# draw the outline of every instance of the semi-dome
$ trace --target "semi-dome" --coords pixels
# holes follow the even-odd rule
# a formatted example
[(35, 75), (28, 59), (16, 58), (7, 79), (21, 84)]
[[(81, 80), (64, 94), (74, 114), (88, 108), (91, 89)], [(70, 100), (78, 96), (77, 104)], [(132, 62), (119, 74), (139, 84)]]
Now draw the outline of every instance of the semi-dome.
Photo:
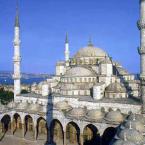
[(108, 87), (107, 86), (105, 90), (106, 92), (115, 93), (126, 93), (126, 89), (123, 84), (122, 84), (118, 82), (113, 82), (115, 83), (111, 83)]
[(136, 130), (131, 128), (132, 129), (128, 128), (130, 129), (125, 128), (127, 129), (122, 130), (117, 133), (117, 136), (121, 139), (125, 138), (124, 137), (124, 134), (126, 134), (126, 136), (127, 140), (133, 142), (137, 144), (141, 144), (144, 143), (145, 139), (144, 141), (144, 136)]
[(67, 101), (61, 101), (57, 103), (56, 102), (55, 106), (57, 109), (62, 110), (70, 110), (72, 108), (71, 105), (69, 105)]
[(103, 50), (100, 48), (98, 48), (92, 45), (88, 45), (87, 47), (82, 48), (76, 53), (74, 57), (76, 58), (87, 57), (96, 57), (101, 58), (107, 56), (107, 53)]
[(124, 118), (120, 111), (111, 111), (107, 113), (105, 117), (105, 121), (106, 119), (107, 121), (115, 123), (119, 123), (123, 122)]
[(79, 108), (74, 108), (67, 113), (69, 117), (80, 118), (84, 117), (86, 113), (85, 114), (86, 110), (87, 109), (83, 108), (77, 107)]
[(89, 110), (86, 115), (86, 118), (91, 120), (94, 121), (99, 121), (103, 119), (104, 118), (104, 114), (101, 110), (97, 109), (92, 109), (94, 110)]
[(68, 70), (65, 75), (67, 77), (74, 77), (81, 76), (86, 77), (84, 76), (88, 77), (87, 76), (89, 77), (94, 76), (96, 75), (94, 71), (86, 68), (85, 67), (77, 66), (75, 67), (73, 67)]

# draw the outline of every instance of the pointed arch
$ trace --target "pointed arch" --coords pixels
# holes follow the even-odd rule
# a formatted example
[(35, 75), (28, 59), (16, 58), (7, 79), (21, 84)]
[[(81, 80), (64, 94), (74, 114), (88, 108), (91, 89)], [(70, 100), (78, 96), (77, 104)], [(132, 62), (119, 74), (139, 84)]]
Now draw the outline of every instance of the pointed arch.
[(78, 125), (74, 122), (72, 121), (73, 122), (69, 122), (66, 127), (66, 139), (68, 144), (80, 144), (80, 129)]

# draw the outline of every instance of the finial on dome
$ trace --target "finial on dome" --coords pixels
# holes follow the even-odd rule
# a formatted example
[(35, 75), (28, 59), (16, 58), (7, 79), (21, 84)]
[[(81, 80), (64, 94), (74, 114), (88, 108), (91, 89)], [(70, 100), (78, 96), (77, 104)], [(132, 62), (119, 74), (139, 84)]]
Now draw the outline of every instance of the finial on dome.
[(91, 37), (90, 37), (88, 42), (88, 46), (93, 46), (93, 45)]
[(18, 4), (18, 0), (16, 2), (16, 12), (15, 23), (15, 27), (19, 27), (20, 26), (19, 23), (19, 13)]
[(135, 114), (133, 114), (133, 115), (133, 119), (135, 122), (136, 118)]
[(132, 129), (132, 122), (130, 120), (129, 125), (129, 129)]
[(124, 141), (127, 141), (127, 135), (125, 131), (124, 134)]
[(65, 43), (69, 43), (68, 37), (68, 33), (66, 31), (66, 34)]

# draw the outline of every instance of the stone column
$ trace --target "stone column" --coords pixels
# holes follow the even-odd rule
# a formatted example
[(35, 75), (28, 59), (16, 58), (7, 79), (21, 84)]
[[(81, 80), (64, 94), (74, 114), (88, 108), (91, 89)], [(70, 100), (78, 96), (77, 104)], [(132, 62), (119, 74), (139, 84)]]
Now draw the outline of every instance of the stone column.
[(11, 133), (13, 136), (14, 129), (14, 125), (12, 120), (11, 125)]
[(37, 140), (37, 125), (34, 125), (34, 130), (33, 128), (34, 135), (34, 139)]
[(23, 122), (22, 124), (22, 138), (26, 137), (25, 136), (25, 126)]
[(80, 134), (80, 145), (84, 145), (84, 141), (83, 134)]
[(64, 132), (63, 139), (63, 145), (67, 145), (66, 138), (66, 132)]

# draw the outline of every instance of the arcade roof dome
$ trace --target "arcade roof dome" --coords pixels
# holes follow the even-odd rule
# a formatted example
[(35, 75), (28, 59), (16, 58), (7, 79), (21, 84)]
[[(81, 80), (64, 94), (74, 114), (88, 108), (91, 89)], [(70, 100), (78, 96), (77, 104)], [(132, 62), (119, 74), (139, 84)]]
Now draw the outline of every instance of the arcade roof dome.
[(68, 103), (67, 101), (62, 101), (57, 103), (56, 102), (55, 106), (57, 109), (62, 110), (70, 110), (72, 108)]
[(116, 111), (111, 111), (107, 113), (105, 117), (105, 121), (106, 120), (110, 122), (120, 123), (123, 122), (124, 118), (122, 114), (120, 113), (122, 112)]
[(18, 105), (17, 104), (16, 102), (11, 102), (7, 104), (7, 107), (10, 108), (14, 108)]
[(43, 106), (37, 103), (35, 104), (34, 105), (33, 103), (29, 105), (27, 109), (29, 111), (39, 112), (43, 112)]
[(16, 109), (21, 109), (19, 110), (27, 109), (27, 108), (29, 105), (29, 103), (27, 102), (23, 102), (19, 103), (16, 107)]
[(85, 116), (86, 112), (85, 114), (86, 110), (86, 109), (78, 107), (79, 108), (74, 108), (68, 112), (68, 116), (77, 118), (81, 118)]
[(104, 114), (101, 110), (97, 109), (99, 110), (96, 109), (92, 109), (94, 110), (89, 110), (87, 113), (86, 118), (90, 119), (91, 120), (96, 121), (100, 120), (104, 118)]

